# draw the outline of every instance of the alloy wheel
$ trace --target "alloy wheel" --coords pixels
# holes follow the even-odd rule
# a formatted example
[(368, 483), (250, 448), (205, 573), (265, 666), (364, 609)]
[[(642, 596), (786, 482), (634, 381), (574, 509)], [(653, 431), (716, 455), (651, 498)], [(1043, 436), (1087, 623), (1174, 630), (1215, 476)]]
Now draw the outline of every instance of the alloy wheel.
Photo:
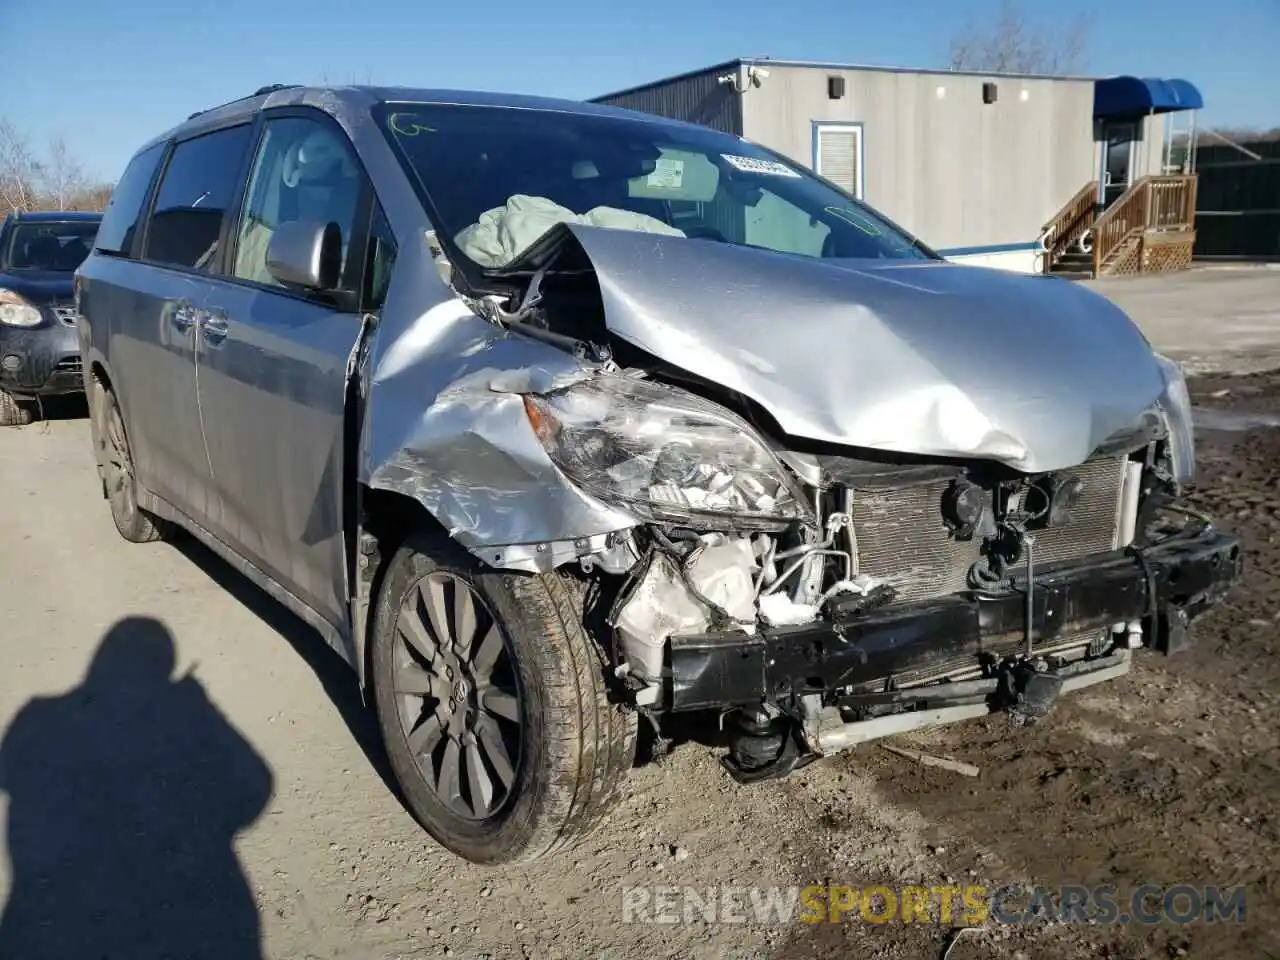
[(108, 410), (106, 421), (107, 448), (106, 465), (107, 482), (109, 496), (113, 499), (119, 498), (122, 507), (131, 512), (134, 506), (134, 488), (132, 472), (132, 465), (119, 408), (113, 401)]
[(510, 796), (520, 761), (522, 734), (521, 698), (513, 661), (502, 629), (488, 607), (468, 582), (450, 573), (436, 571), (422, 578), (406, 594), (397, 616), (393, 686), (401, 724), (408, 746), (425, 780), (438, 799), (454, 813), (469, 820), (482, 820), (496, 815)]

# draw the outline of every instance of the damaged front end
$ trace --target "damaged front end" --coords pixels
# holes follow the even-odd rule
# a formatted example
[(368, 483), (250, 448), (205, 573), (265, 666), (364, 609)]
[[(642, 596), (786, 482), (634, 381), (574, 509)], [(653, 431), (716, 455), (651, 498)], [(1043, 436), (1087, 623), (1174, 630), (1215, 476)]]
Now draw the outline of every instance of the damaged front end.
[(1145, 646), (1170, 653), (1186, 645), (1188, 622), (1222, 596), (1241, 568), (1237, 542), (1176, 502), (1191, 435), (1159, 405), (1079, 466), (1027, 475), (990, 462), (957, 463), (775, 451), (745, 422), (665, 385), (605, 377), (549, 397), (525, 398), (532, 423), (555, 463), (601, 499), (632, 510), (646, 522), (634, 532), (639, 556), (610, 612), (615, 673), (646, 713), (718, 710), (729, 731), (729, 769), (742, 781), (784, 774), (808, 759), (894, 733), (1006, 710), (1022, 723), (1036, 720), (1064, 692), (1119, 676), (1128, 671), (1132, 649)]
[[(1109, 303), (1096, 318), (1073, 291), (1059, 295), (1073, 312), (1059, 319), (1042, 310), (1060, 366), (1036, 365), (1034, 337), (980, 296), (972, 275), (923, 274), (960, 268), (928, 264), (903, 277), (865, 277), (838, 265), (814, 273), (808, 296), (834, 332), (850, 310), (865, 334), (858, 375), (842, 394), (837, 365), (853, 366), (847, 343), (825, 360), (808, 347), (812, 383), (797, 366), (806, 353), (760, 332), (759, 319), (730, 341), (733, 297), (677, 328), (659, 323), (653, 286), (636, 291), (608, 269), (608, 247), (635, 239), (560, 230), (507, 276), (522, 277), (512, 295), (446, 298), (397, 339), (385, 340), (373, 369), (373, 430), (367, 431), (365, 458), (370, 484), (417, 498), (485, 566), (540, 574), (566, 567), (599, 585), (606, 612), (601, 640), (618, 694), (660, 727), (664, 714), (714, 710), (729, 733), (728, 769), (743, 782), (785, 774), (803, 762), (882, 736), (1005, 710), (1024, 723), (1042, 716), (1061, 693), (1127, 673), (1135, 647), (1173, 652), (1186, 644), (1189, 621), (1222, 597), (1241, 569), (1239, 545), (1177, 499), (1195, 464), (1189, 401), (1177, 366), (1157, 356)], [(941, 312), (948, 297), (984, 304), (984, 321), (1011, 332), (1004, 351), (944, 350), (943, 313), (926, 325), (913, 304)], [(1108, 393), (1097, 370), (1081, 378), (1117, 316), (1120, 324), (1104, 373), (1122, 381)], [(1048, 286), (1014, 288), (1005, 312), (1051, 301)], [(679, 288), (689, 291), (699, 257), (684, 249)], [(871, 293), (837, 313), (852, 284)], [(1076, 323), (1083, 346), (1068, 352), (1067, 321)], [(578, 257), (559, 275), (549, 269), (559, 255)]]
[[(755, 627), (678, 632), (667, 639), (663, 707), (673, 711), (715, 709), (728, 714), (731, 769), (743, 780), (785, 773), (802, 760), (896, 733), (1007, 710), (1020, 722), (1035, 721), (1064, 692), (1119, 676), (1129, 670), (1131, 651), (1142, 646), (1170, 653), (1187, 645), (1189, 621), (1222, 597), (1241, 569), (1238, 543), (1177, 503), (1172, 480), (1163, 468), (1168, 439), (1162, 436), (1133, 451), (1103, 453), (1074, 468), (1038, 475), (1016, 475), (981, 465), (903, 465), (822, 457), (822, 480), (813, 493), (826, 536), (792, 548), (754, 536), (750, 562), (742, 562), (755, 587)], [(638, 620), (637, 611), (624, 606), (618, 623)]]
[(1022, 723), (1042, 716), (1061, 693), (1127, 673), (1132, 649), (1147, 646), (1169, 653), (1186, 645), (1189, 621), (1222, 596), (1241, 567), (1238, 544), (1176, 501), (1193, 452), (1175, 367), (1165, 369), (1171, 380), (1162, 399), (1078, 466), (1029, 475), (993, 462), (784, 450), (728, 409), (680, 388), (612, 368), (556, 389), (521, 394), (527, 424), (560, 475), (593, 501), (636, 521), (610, 548), (578, 555), (582, 575), (602, 580), (609, 598), (610, 663), (620, 691), (655, 722), (666, 712), (717, 711), (729, 732), (728, 768), (743, 782), (785, 774), (807, 760), (894, 733), (1006, 710)]

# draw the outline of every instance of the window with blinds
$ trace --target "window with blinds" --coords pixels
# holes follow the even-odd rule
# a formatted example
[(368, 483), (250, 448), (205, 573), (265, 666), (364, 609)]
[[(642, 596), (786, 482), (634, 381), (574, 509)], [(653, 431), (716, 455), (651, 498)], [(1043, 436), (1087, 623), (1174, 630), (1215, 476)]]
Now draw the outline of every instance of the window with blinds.
[(863, 195), (863, 182), (861, 166), (862, 154), (862, 129), (861, 125), (819, 124), (816, 128), (815, 160), (818, 173), (860, 199)]

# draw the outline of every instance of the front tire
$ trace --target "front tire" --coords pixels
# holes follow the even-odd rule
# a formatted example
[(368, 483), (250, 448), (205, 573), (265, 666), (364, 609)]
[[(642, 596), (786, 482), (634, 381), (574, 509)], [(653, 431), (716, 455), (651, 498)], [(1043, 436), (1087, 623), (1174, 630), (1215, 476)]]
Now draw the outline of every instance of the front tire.
[(635, 761), (637, 715), (607, 701), (603, 653), (583, 625), (583, 585), (565, 576), (512, 574), (480, 569), (473, 559), (444, 535), (413, 535), (391, 560), (379, 594), (372, 637), (371, 668), (375, 707), (389, 759), (407, 805), (426, 830), (447, 849), (475, 863), (503, 863), (536, 859), (588, 832), (614, 803), (620, 783)]
[(130, 542), (141, 543), (166, 539), (172, 531), (171, 524), (140, 509), (137, 502), (137, 484), (133, 462), (120, 408), (114, 394), (100, 383), (95, 383), (92, 416), (100, 416), (98, 433), (99, 461), (103, 466), (104, 486), (116, 529), (123, 538)]

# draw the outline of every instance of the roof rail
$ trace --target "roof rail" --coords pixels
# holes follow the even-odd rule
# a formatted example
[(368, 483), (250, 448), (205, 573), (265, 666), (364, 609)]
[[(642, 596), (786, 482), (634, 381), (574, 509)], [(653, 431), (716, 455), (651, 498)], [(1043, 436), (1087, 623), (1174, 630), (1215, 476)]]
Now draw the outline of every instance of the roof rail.
[(282, 90), (296, 88), (300, 84), (271, 84), (257, 89), (252, 93), (203, 110), (196, 111), (188, 116), (186, 120), (190, 120), (218, 108), (271, 93)]
[(295, 88), (299, 86), (298, 84), (272, 84), (258, 88), (251, 96), (258, 96), (275, 92), (281, 90)]

